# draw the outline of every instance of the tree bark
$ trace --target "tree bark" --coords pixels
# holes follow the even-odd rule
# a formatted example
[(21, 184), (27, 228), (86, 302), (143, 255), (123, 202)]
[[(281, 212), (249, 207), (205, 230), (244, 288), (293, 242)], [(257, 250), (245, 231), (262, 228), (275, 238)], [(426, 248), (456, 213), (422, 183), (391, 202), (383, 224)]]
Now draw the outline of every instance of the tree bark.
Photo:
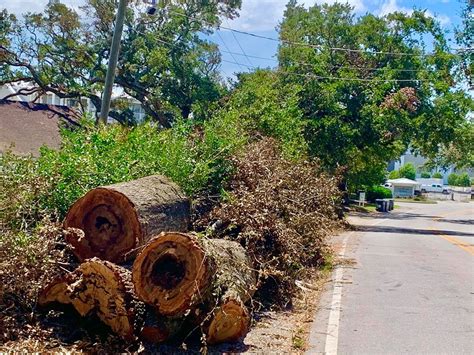
[(70, 208), (64, 222), (65, 228), (80, 228), (84, 233), (69, 233), (65, 238), (73, 247), (74, 253), (81, 261), (90, 258), (95, 257), (114, 262), (119, 263), (132, 259), (136, 256), (138, 248), (147, 242), (151, 237), (163, 231), (186, 231), (189, 225), (190, 217), (190, 202), (176, 184), (164, 177), (156, 175), (118, 184), (97, 188), (90, 191)]
[(141, 339), (151, 343), (161, 343), (174, 338), (179, 334), (181, 334), (183, 330), (187, 328), (186, 320), (185, 318), (171, 319), (161, 315), (156, 312), (155, 308), (147, 306), (146, 309), (147, 309), (143, 327), (140, 332), (140, 337)]
[(153, 238), (144, 248), (135, 260), (132, 271), (132, 278), (138, 298), (146, 303), (155, 307), (161, 315), (177, 317), (190, 314), (201, 321), (209, 343), (237, 340), (248, 332), (250, 320), (249, 312), (244, 304), (251, 299), (256, 289), (256, 276), (244, 249), (236, 242), (217, 239), (209, 239), (190, 234), (167, 232)]
[(72, 305), (82, 317), (94, 312), (114, 332), (127, 340), (136, 340), (136, 334), (142, 327), (145, 306), (137, 300), (133, 290), (130, 271), (114, 264), (97, 258), (93, 258), (83, 263), (73, 272), (53, 282), (40, 293), (38, 303), (43, 306), (55, 302)]

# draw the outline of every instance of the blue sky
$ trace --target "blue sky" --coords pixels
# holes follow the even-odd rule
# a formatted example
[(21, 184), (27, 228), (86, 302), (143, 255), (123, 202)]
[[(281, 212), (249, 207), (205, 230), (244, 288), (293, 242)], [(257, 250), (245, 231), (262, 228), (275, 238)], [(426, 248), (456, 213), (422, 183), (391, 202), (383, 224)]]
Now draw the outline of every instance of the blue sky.
[[(209, 37), (218, 44), (222, 51), (222, 72), (224, 76), (233, 76), (234, 72), (248, 71), (250, 66), (271, 67), (277, 63), (274, 61), (277, 43), (223, 30)], [(460, 17), (462, 0), (423, 0), (419, 1), (409, 0), (349, 0), (348, 2), (353, 5), (357, 13), (361, 15), (367, 12), (382, 15), (395, 11), (401, 11), (409, 13), (414, 7), (426, 9), (429, 14), (437, 18), (446, 30), (452, 33), (454, 26), (459, 25), (461, 21)], [(275, 28), (281, 20), (285, 6), (288, 0), (242, 0), (242, 6), (240, 17), (231, 21), (224, 21), (223, 26), (229, 27), (270, 37), (277, 38)], [(11, 12), (18, 14), (28, 11), (42, 11), (49, 0), (0, 0), (0, 8), (5, 8)], [(63, 3), (77, 7), (85, 0), (62, 0)], [(325, 2), (317, 0), (298, 0), (306, 6)], [(243, 52), (250, 56), (269, 58), (266, 60), (244, 57)], [(244, 65), (238, 65), (227, 62), (237, 62)], [(238, 54), (230, 54), (223, 51), (230, 51)], [(329, 0), (330, 3), (335, 1)]]

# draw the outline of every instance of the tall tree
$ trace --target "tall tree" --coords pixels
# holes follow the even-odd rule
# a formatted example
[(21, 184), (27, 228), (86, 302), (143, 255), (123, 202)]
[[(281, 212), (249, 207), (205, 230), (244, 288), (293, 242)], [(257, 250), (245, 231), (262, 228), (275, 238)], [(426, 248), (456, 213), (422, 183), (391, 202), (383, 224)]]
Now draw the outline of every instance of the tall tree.
[(369, 14), (356, 18), (350, 6), (341, 4), (312, 6), (307, 9), (292, 0), (288, 5), (280, 27), (279, 72), (287, 83), (297, 84), (301, 87), (299, 103), (307, 122), (305, 134), (311, 154), (320, 158), (327, 168), (333, 170), (341, 166), (346, 167), (348, 183), (354, 185), (371, 184), (382, 180), (387, 162), (398, 157), (410, 147), (423, 155), (434, 156), (439, 153), (442, 145), (453, 141), (457, 136), (457, 130), (465, 124), (467, 115), (472, 106), (472, 100), (463, 89), (457, 85), (455, 73), (460, 64), (460, 57), (450, 52), (444, 34), (437, 21), (423, 11), (415, 10), (412, 14), (396, 13), (381, 17)]
[[(160, 7), (152, 18), (145, 13), (141, 2), (130, 1), (126, 16), (126, 22), (117, 71), (116, 82), (126, 93), (140, 102), (148, 115), (165, 127), (169, 127), (177, 117), (204, 116), (208, 114), (208, 105), (219, 97), (221, 88), (217, 69), (220, 62), (220, 57), (217, 46), (203, 39), (200, 33), (210, 33), (220, 22), (221, 17), (235, 17), (240, 6), (241, 0), (197, 0), (182, 2), (168, 2)], [(0, 79), (1, 83), (25, 81), (35, 83), (34, 87), (22, 92), (39, 96), (50, 91), (62, 98), (89, 98), (100, 112), (102, 91), (116, 10), (116, 0), (88, 0), (79, 13), (61, 3), (49, 5), (43, 14), (27, 13), (21, 21), (4, 11), (0, 15)], [(110, 116), (126, 124), (130, 117), (130, 110), (119, 106), (110, 112)]]

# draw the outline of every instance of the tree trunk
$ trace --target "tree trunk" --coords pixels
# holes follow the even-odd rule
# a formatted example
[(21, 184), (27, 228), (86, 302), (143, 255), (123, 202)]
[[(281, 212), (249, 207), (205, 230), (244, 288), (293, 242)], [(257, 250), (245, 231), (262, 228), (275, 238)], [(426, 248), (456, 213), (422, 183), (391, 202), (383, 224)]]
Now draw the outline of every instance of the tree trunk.
[(133, 290), (130, 271), (109, 262), (94, 258), (80, 265), (75, 271), (52, 283), (40, 293), (38, 303), (44, 305), (56, 302), (72, 305), (82, 317), (93, 312), (118, 335), (127, 340), (136, 340), (135, 334), (141, 328), (145, 306), (137, 300)]
[(68, 233), (66, 239), (73, 247), (74, 254), (82, 261), (89, 258), (96, 257), (106, 260), (119, 263), (132, 259), (137, 253), (137, 248), (145, 244), (150, 237), (158, 234), (163, 231), (187, 231), (190, 219), (190, 202), (176, 185), (165, 177), (156, 175), (118, 184), (97, 188), (90, 191), (84, 196), (75, 202), (68, 212), (64, 222), (66, 228), (71, 227), (81, 229), (85, 233)]
[(142, 328), (140, 334), (141, 339), (151, 343), (161, 343), (169, 340), (175, 338), (178, 334), (182, 333), (182, 330), (188, 326), (185, 323), (185, 318), (173, 319), (168, 318), (158, 314), (154, 308), (147, 306), (146, 309), (147, 309), (143, 327)]
[[(132, 271), (132, 278), (138, 298), (155, 307), (160, 314), (177, 317), (189, 314), (201, 319), (208, 341), (213, 343), (236, 340), (248, 332), (250, 320), (249, 313), (244, 304), (252, 298), (256, 288), (256, 278), (249, 259), (240, 244), (226, 240), (202, 238), (191, 234), (168, 232), (153, 238), (144, 248), (135, 260)], [(201, 315), (197, 317), (198, 306), (201, 310)]]

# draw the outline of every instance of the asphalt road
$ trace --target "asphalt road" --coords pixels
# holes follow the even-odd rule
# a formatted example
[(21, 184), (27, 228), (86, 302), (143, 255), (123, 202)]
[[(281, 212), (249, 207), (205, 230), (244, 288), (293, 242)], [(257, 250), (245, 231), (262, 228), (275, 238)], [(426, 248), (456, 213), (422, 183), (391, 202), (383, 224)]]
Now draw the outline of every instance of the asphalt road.
[(441, 202), (435, 205), (421, 204), (400, 204), (400, 208), (390, 213), (351, 217), (351, 223), (358, 226), (358, 231), (344, 234), (338, 240), (341, 256), (346, 262), (335, 270), (333, 277), (322, 297), (319, 311), (316, 316), (310, 338), (309, 354), (474, 354), (474, 203)]

